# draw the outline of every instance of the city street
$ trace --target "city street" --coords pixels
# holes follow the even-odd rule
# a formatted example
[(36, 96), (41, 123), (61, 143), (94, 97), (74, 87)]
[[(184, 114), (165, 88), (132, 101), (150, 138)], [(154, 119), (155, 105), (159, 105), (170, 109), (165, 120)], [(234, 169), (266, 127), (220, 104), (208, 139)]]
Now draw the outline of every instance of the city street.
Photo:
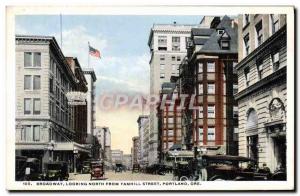
[[(173, 176), (170, 172), (170, 174), (162, 175), (154, 175), (142, 173), (133, 173), (130, 171), (120, 173), (116, 173), (113, 171), (107, 171), (105, 175), (106, 180), (113, 181), (157, 181), (171, 181)], [(90, 174), (79, 174), (75, 175), (72, 173), (71, 172), (69, 179), (69, 181), (89, 181), (90, 179)]]

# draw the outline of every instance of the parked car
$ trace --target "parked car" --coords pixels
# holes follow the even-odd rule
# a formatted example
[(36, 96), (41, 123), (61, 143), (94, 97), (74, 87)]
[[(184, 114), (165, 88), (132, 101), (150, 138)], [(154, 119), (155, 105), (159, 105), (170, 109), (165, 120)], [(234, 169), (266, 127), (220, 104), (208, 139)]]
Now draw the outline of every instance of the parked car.
[(174, 166), (173, 173), (173, 179), (176, 181), (185, 181), (189, 180), (192, 176), (192, 169), (194, 169), (190, 167), (189, 162), (185, 161), (179, 161), (181, 162), (176, 162)]
[(16, 156), (15, 163), (15, 180), (18, 181), (23, 181), (25, 176), (25, 172), (26, 166), (27, 157), (25, 156)]
[(23, 180), (28, 181), (38, 181), (42, 179), (41, 163), (39, 159), (35, 158), (27, 158), (26, 160), (25, 171), (25, 175)]
[(104, 163), (103, 163), (99, 161), (92, 161), (90, 164), (91, 171), (91, 175), (90, 179), (92, 180), (93, 179), (101, 179), (103, 178), (105, 173), (104, 170)]
[(266, 180), (270, 179), (271, 175), (270, 170), (262, 168), (259, 169), (257, 166), (256, 160), (250, 158), (238, 156), (222, 155), (203, 155), (198, 158), (194, 163), (190, 165), (197, 168), (192, 168), (192, 172), (196, 170), (196, 172), (192, 173), (191, 172), (192, 178), (204, 181), (219, 181), (223, 180), (244, 181), (253, 181)]
[(91, 172), (91, 164), (90, 166), (91, 161), (84, 161), (83, 164), (81, 172), (83, 174), (87, 174)]
[(140, 171), (140, 165), (138, 164), (133, 164), (132, 171), (132, 173), (139, 173)]
[(60, 161), (58, 162), (49, 162), (45, 164), (45, 167), (44, 180), (49, 181), (61, 181), (65, 180), (67, 181), (69, 177), (68, 169), (68, 165), (67, 162)]

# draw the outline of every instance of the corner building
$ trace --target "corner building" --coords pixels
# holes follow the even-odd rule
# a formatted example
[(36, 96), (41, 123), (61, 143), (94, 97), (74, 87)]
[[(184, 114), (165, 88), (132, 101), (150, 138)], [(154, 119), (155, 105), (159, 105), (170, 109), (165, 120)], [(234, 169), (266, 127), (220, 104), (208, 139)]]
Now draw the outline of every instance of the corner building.
[(238, 101), (239, 113), (239, 155), (255, 158), (260, 166), (265, 164), (273, 171), (279, 168), (286, 169), (286, 134), (289, 132), (286, 129), (286, 110), (287, 104), (286, 93), (286, 79), (287, 61), (286, 57), (287, 53), (286, 32), (286, 15), (279, 15), (275, 14), (263, 15), (259, 14), (253, 15), (246, 14), (238, 16), (239, 24), (239, 62), (236, 67), (238, 74), (238, 92), (235, 97)]

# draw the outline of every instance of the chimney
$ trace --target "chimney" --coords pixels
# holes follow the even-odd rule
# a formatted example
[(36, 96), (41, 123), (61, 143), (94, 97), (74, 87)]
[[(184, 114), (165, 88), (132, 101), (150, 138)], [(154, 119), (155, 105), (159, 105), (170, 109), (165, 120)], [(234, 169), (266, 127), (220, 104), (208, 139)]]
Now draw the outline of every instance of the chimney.
[(220, 21), (220, 17), (214, 17), (214, 18), (211, 23), (210, 26), (210, 28), (215, 29), (217, 27), (221, 20)]

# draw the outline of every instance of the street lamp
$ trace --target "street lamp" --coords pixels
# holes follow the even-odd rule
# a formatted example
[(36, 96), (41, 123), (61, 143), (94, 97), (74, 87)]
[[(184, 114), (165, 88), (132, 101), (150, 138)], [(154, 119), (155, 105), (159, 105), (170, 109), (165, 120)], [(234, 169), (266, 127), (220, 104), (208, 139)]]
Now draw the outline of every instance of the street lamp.
[(48, 149), (50, 153), (51, 151), (51, 162), (55, 161), (54, 160), (54, 156), (53, 154), (55, 143), (55, 141), (53, 140), (51, 140), (48, 145)]
[(77, 172), (76, 163), (76, 157), (78, 153), (78, 149), (75, 147), (73, 148), (74, 158), (74, 174), (78, 173)]

